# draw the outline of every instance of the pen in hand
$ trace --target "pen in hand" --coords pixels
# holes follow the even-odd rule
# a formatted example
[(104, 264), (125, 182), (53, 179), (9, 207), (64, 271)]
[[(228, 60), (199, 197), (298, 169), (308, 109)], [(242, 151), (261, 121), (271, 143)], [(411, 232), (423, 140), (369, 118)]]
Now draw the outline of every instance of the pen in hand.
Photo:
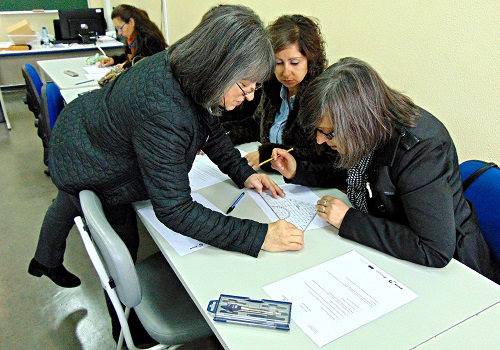
[[(275, 159), (272, 157), (260, 163), (259, 166), (263, 166), (262, 165), (267, 163)], [(289, 149), (286, 152), (288, 153), (294, 149), (293, 147)]]
[(231, 206), (230, 206), (226, 212), (226, 214), (229, 214), (235, 207), (242, 198), (243, 197), (245, 193), (243, 191)]

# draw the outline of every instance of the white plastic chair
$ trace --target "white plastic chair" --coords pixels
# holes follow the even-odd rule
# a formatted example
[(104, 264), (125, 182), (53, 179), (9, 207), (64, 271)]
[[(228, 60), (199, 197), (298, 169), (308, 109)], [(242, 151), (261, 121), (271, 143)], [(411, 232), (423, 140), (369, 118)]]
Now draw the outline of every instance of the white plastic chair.
[[(127, 319), (132, 307), (145, 329), (152, 338), (160, 344), (148, 349), (175, 349), (184, 343), (193, 341), (213, 334), (210, 328), (171, 268), (161, 253), (154, 254), (135, 266), (128, 249), (106, 219), (100, 200), (94, 192), (86, 190), (80, 193), (80, 201), (85, 218), (76, 217), (75, 222), (86, 248), (88, 254), (99, 276), (102, 285), (109, 297), (117, 314), (121, 327), (120, 337), (116, 349), (121, 349), (124, 338), (128, 349), (138, 349), (134, 344)], [(125, 305), (125, 311), (121, 305)]]

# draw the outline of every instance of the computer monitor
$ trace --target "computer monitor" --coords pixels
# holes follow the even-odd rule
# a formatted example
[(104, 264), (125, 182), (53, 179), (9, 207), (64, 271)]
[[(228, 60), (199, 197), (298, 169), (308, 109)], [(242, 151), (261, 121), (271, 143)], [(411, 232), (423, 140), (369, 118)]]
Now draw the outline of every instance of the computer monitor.
[(89, 38), (90, 36), (105, 35), (106, 31), (106, 25), (103, 8), (91, 8), (89, 9), (82, 9), (60, 10), (58, 11), (59, 15), (59, 21), (62, 39), (68, 40), (72, 39), (85, 41), (85, 37)]

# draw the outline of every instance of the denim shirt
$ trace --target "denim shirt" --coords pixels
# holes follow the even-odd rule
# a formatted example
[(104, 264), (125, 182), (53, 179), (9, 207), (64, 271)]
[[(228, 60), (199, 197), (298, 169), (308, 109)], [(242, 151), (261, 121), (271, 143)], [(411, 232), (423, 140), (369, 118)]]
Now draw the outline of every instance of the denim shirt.
[(282, 134), (288, 117), (291, 109), (293, 108), (293, 104), (295, 99), (295, 95), (290, 98), (290, 104), (288, 104), (287, 98), (288, 90), (283, 84), (281, 88), (280, 94), (282, 101), (280, 108), (275, 117), (274, 122), (270, 130), (269, 140), (272, 143), (282, 144)]

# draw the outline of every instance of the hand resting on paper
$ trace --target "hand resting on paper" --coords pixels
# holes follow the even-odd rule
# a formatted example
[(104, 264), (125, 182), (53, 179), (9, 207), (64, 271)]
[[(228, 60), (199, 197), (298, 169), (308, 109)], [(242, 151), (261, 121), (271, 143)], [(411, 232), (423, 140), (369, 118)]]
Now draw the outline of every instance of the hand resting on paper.
[(294, 225), (284, 220), (279, 220), (276, 222), (268, 224), (268, 229), (262, 248), (264, 250), (272, 252), (280, 252), (290, 250), (300, 250), (304, 243), (304, 233)]
[(255, 189), (260, 194), (263, 190), (268, 189), (272, 194), (273, 198), (281, 197), (285, 197), (284, 191), (266, 174), (253, 174), (246, 179), (245, 183), (244, 181), (244, 186), (249, 189)]
[(317, 210), (317, 215), (335, 227), (340, 228), (342, 222), (349, 208), (344, 202), (338, 198), (326, 195), (317, 201), (315, 206)]

